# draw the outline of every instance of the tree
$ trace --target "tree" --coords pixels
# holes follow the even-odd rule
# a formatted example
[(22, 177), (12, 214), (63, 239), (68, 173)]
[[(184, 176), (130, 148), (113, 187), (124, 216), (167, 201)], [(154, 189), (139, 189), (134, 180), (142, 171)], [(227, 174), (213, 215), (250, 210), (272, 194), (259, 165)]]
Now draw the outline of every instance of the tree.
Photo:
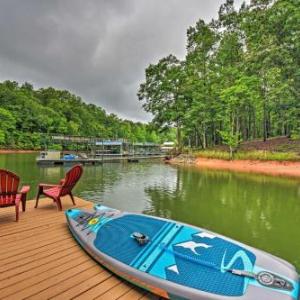
[(10, 136), (13, 135), (13, 132), (15, 129), (16, 122), (14, 117), (12, 113), (5, 109), (0, 107), (0, 118), (1, 122), (0, 135), (0, 144), (6, 144)]
[(246, 76), (242, 76), (241, 78), (236, 80), (232, 86), (227, 88), (223, 90), (221, 94), (221, 98), (224, 102), (224, 126), (220, 133), (223, 139), (224, 144), (229, 145), (230, 154), (230, 158), (233, 158), (233, 154), (236, 150), (242, 140), (241, 125), (243, 117), (243, 114), (247, 111), (247, 107), (255, 106), (256, 102), (257, 102), (259, 97), (258, 86), (258, 80), (255, 76), (251, 77)]
[(146, 70), (146, 81), (140, 86), (139, 99), (145, 101), (144, 109), (153, 113), (155, 123), (162, 128), (175, 126), (180, 134), (180, 139), (184, 144), (204, 148), (222, 143), (230, 146), (232, 154), (241, 140), (248, 140), (259, 137), (264, 140), (275, 135), (300, 136), (300, 33), (300, 19), (299, 0), (253, 0), (248, 4), (244, 3), (238, 12), (235, 8), (233, 0), (228, 0), (220, 7), (218, 18), (208, 23), (201, 20), (187, 30), (187, 54), (184, 61), (179, 62), (174, 56), (163, 58), (155, 65), (150, 65)]
[(160, 127), (175, 127), (177, 131), (177, 144), (180, 149), (181, 147), (181, 132), (185, 110), (185, 99), (182, 90), (182, 86), (184, 71), (183, 72), (184, 66), (174, 55), (170, 55), (167, 57), (162, 59), (155, 65), (150, 65), (146, 70), (146, 81), (139, 86), (138, 97), (140, 101), (146, 101), (143, 105), (144, 109), (154, 115), (153, 123)]
[(187, 41), (186, 72), (188, 77), (184, 90), (187, 99), (190, 99), (189, 103), (189, 109), (185, 116), (185, 122), (190, 140), (193, 135), (197, 146), (199, 141), (204, 149), (208, 143), (207, 138), (209, 130), (214, 131), (214, 125), (216, 120), (212, 117), (212, 113), (215, 118), (214, 109), (214, 100), (210, 83), (211, 81), (211, 58), (214, 53), (215, 47), (217, 40), (217, 35), (211, 25), (207, 25), (203, 20), (199, 20), (194, 27), (190, 27), (187, 32), (188, 42)]
[(50, 138), (51, 134), (61, 134), (91, 136), (97, 136), (103, 138), (127, 138), (131, 141), (145, 141), (146, 133), (155, 130), (152, 125), (132, 122), (128, 120), (123, 120), (112, 114), (107, 114), (102, 108), (92, 104), (87, 104), (83, 102), (81, 98), (66, 91), (57, 90), (51, 87), (35, 90), (33, 86), (27, 83), (20, 85), (16, 82), (6, 81), (0, 84), (0, 117), (1, 121), (0, 132), (0, 143), (1, 147), (14, 147), (22, 149), (37, 149), (47, 145), (52, 147)]

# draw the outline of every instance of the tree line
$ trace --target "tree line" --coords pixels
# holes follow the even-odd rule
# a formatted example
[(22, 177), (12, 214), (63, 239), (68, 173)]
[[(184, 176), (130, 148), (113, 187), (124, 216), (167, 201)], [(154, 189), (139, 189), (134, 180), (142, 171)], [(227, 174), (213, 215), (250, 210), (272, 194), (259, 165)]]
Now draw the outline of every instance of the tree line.
[(187, 30), (187, 52), (184, 60), (180, 60), (172, 54), (159, 60), (158, 64), (150, 64), (145, 71), (145, 80), (140, 86), (138, 93), (139, 100), (143, 101), (143, 108), (154, 115), (153, 123), (160, 127), (176, 127), (178, 144), (204, 148), (221, 144), (227, 144), (232, 152), (243, 141), (260, 138), (264, 140), (279, 135), (299, 138), (300, 133), (300, 0), (253, 0), (248, 4), (243, 3), (239, 10), (235, 9), (234, 0), (227, 0), (219, 9), (218, 18), (207, 23), (200, 19), (196, 24)]
[[(68, 135), (93, 136), (106, 139), (121, 138), (127, 139), (132, 142), (152, 142), (159, 143), (166, 140), (176, 138), (171, 130), (160, 134), (151, 124), (145, 124), (121, 119), (114, 114), (107, 114), (104, 109), (93, 104), (87, 104), (83, 102), (81, 98), (65, 90), (58, 90), (51, 87), (38, 89), (36, 91), (30, 83), (19, 84), (14, 81), (5, 81), (0, 84), (0, 147), (4, 148), (23, 149), (40, 149), (44, 147), (47, 136), (58, 133)], [(51, 149), (51, 141), (46, 140)]]

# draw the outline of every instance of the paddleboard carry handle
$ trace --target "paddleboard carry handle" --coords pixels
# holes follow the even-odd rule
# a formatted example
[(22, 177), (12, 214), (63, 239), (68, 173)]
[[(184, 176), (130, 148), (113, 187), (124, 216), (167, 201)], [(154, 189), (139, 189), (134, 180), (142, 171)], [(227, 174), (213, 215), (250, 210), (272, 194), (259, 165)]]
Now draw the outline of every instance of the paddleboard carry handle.
[(229, 270), (232, 274), (240, 276), (242, 276), (254, 279), (260, 284), (267, 287), (289, 291), (293, 291), (294, 287), (292, 283), (285, 279), (281, 277), (270, 272), (264, 271), (262, 271), (256, 274), (254, 273), (242, 270), (232, 269), (233, 270)]
[(133, 232), (131, 236), (141, 245), (143, 245), (149, 242), (149, 237), (146, 235), (142, 233), (138, 232)]

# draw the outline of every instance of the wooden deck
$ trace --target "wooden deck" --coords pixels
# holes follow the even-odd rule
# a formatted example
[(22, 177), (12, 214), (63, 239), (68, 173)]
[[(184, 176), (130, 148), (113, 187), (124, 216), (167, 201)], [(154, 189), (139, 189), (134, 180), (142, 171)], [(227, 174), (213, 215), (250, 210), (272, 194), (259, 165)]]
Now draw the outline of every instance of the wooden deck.
[[(58, 212), (56, 207), (50, 199), (40, 199), (39, 209), (34, 209), (34, 201), (28, 201), (25, 214), (21, 212), (19, 223), (15, 222), (14, 207), (0, 208), (0, 299), (103, 299), (118, 299), (122, 300), (147, 299), (159, 299), (154, 296), (125, 282), (104, 269), (89, 257), (78, 245), (69, 232), (63, 212)], [(91, 207), (92, 203), (76, 198), (77, 207)], [(70, 199), (62, 199), (64, 210), (72, 207)]]

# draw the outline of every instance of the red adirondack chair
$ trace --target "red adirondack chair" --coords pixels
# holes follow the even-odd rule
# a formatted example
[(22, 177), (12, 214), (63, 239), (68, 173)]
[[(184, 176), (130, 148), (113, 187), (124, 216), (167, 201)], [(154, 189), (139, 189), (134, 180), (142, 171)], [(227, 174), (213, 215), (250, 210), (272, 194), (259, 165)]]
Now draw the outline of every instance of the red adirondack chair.
[(20, 220), (19, 219), (19, 207), (20, 201), (22, 204), (22, 210), (25, 211), (26, 207), (26, 201), (27, 193), (29, 192), (30, 188), (29, 186), (23, 186), (19, 193), (18, 190), (20, 180), (19, 176), (7, 170), (0, 169), (0, 207), (2, 207), (15, 206), (16, 214), (16, 221)]
[(73, 167), (72, 167), (66, 174), (65, 178), (61, 180), (59, 184), (57, 185), (40, 183), (38, 187), (38, 191), (36, 199), (36, 203), (35, 208), (39, 207), (38, 206), (39, 199), (40, 195), (44, 194), (46, 196), (52, 198), (57, 205), (58, 209), (58, 210), (62, 210), (61, 197), (68, 195), (70, 196), (73, 203), (75, 206), (75, 203), (74, 198), (72, 194), (72, 190), (77, 182), (78, 182), (83, 172), (83, 169), (81, 165), (77, 165)]

